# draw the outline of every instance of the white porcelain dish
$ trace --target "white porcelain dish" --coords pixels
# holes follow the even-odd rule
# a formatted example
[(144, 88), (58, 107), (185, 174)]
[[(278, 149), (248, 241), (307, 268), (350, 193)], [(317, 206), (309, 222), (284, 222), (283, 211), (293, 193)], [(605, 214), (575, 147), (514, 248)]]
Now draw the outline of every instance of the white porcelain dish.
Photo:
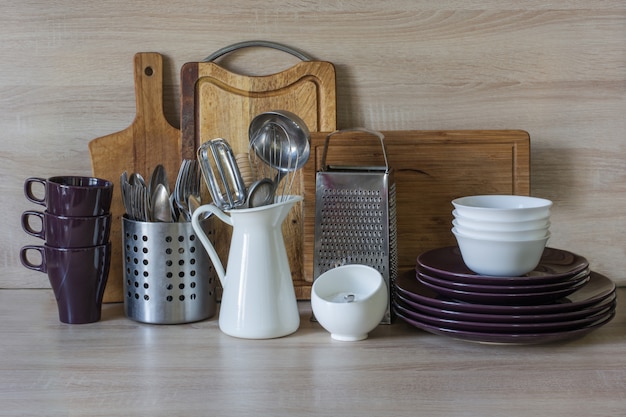
[(551, 226), (551, 224), (549, 216), (538, 220), (518, 221), (508, 221), (504, 222), (500, 221), (478, 220), (467, 217), (460, 214), (454, 209), (452, 213), (458, 225), (465, 227), (487, 231), (521, 231), (532, 230), (549, 227)]
[(550, 235), (540, 239), (519, 241), (500, 241), (474, 238), (461, 234), (454, 227), (452, 231), (456, 239), (464, 262), (469, 269), (479, 274), (491, 276), (521, 276), (533, 270), (538, 264)]
[(477, 229), (460, 225), (455, 218), (452, 223), (457, 232), (472, 238), (493, 240), (500, 241), (519, 241), (539, 239), (546, 237), (549, 232), (549, 227), (540, 228), (538, 229), (518, 231), (498, 231)]
[(331, 335), (333, 339), (343, 341), (355, 341), (367, 339), (368, 333), (372, 330), (381, 322), (388, 307), (389, 297), (386, 284), (381, 274), (375, 269), (366, 265), (352, 264), (334, 268), (322, 274), (314, 280), (311, 293), (311, 303), (313, 313), (316, 319)]
[(513, 195), (476, 195), (458, 198), (452, 201), (452, 203), (458, 213), (463, 216), (471, 219), (498, 222), (540, 220), (549, 217), (552, 201), (545, 199), (536, 197)]

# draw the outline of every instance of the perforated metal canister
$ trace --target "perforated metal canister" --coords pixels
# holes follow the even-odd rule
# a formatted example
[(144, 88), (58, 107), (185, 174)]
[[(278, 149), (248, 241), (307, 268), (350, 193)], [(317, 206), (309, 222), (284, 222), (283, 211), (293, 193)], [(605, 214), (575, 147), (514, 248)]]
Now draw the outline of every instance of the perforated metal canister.
[[(378, 270), (385, 280), (389, 290), (397, 275), (397, 244), (395, 184), (392, 170), (389, 166), (386, 155), (383, 135), (379, 132), (361, 128), (333, 132), (327, 136), (322, 159), (322, 169), (316, 173), (316, 202), (314, 256), (314, 279), (331, 268), (347, 264), (362, 264), (370, 266)], [(331, 136), (345, 131), (361, 131), (378, 136), (383, 150), (384, 166), (326, 166), (326, 157)], [(382, 322), (386, 324), (392, 322), (389, 305)]]
[(166, 223), (133, 221), (123, 216), (122, 221), (122, 235), (124, 250), (124, 304), (127, 317), (140, 322), (156, 324), (174, 324), (194, 322), (211, 317), (216, 311), (216, 278), (207, 254), (189, 222)]

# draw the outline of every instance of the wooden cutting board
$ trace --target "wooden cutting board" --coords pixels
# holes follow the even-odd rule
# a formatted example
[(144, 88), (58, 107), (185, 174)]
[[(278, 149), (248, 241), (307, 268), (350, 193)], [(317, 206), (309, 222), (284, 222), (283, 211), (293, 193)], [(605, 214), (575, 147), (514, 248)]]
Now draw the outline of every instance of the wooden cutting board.
[(89, 144), (93, 175), (112, 181), (116, 186), (111, 207), (113, 218), (111, 229), (112, 256), (109, 276), (104, 296), (104, 302), (123, 302), (123, 281), (121, 220), (124, 210), (118, 185), (120, 176), (124, 171), (139, 172), (147, 181), (156, 165), (163, 164), (168, 174), (168, 179), (172, 189), (181, 163), (181, 137), (180, 130), (172, 126), (166, 119), (163, 112), (163, 71), (162, 56), (157, 53), (137, 53), (134, 57), (134, 74), (136, 105), (136, 115), (131, 125), (122, 131), (94, 139)]
[[(484, 130), (480, 131), (384, 131), (387, 155), (395, 176), (398, 244), (398, 265), (400, 270), (414, 268), (417, 255), (429, 249), (456, 244), (451, 232), (452, 210), (451, 200), (460, 196), (478, 194), (511, 194), (528, 195), (530, 191), (530, 138), (526, 132), (515, 130)], [(298, 299), (309, 299), (313, 278), (315, 207), (315, 174), (320, 168), (326, 133), (313, 133), (312, 138), (312, 157), (303, 169), (304, 180), (303, 259), (303, 270), (297, 274), (304, 278), (300, 280), (293, 278)], [(331, 137), (326, 164), (333, 165), (365, 166), (384, 165), (379, 139), (362, 132), (339, 133)]]
[[(279, 73), (260, 76), (251, 76), (234, 73), (213, 62), (192, 62), (184, 64), (181, 70), (181, 126), (183, 145), (183, 157), (188, 158), (195, 157), (196, 150), (203, 142), (220, 137), (226, 139), (236, 154), (248, 152), (249, 141), (248, 128), (252, 119), (260, 113), (273, 110), (286, 110), (297, 114), (306, 124), (310, 131), (333, 131), (336, 127), (336, 104), (335, 69), (331, 63), (322, 61), (303, 61)], [(298, 203), (290, 213), (283, 226), (289, 260), (294, 280), (303, 280), (303, 203)], [(213, 232), (215, 246), (225, 266), (232, 231), (230, 227), (215, 221)], [(296, 176), (292, 190), (293, 194), (303, 194), (304, 178), (301, 170)], [(211, 201), (205, 189), (203, 196), (204, 201)]]
[(183, 157), (188, 158), (195, 157), (195, 151), (205, 141), (220, 137), (226, 139), (237, 153), (247, 152), (249, 143), (248, 128), (252, 119), (260, 113), (273, 110), (288, 110), (298, 115), (307, 125), (310, 131), (333, 131), (336, 127), (336, 103), (335, 70), (331, 63), (322, 61), (303, 61), (279, 73), (261, 76), (250, 76), (234, 73), (213, 62), (191, 62), (183, 65), (181, 71), (181, 125), (183, 144)]

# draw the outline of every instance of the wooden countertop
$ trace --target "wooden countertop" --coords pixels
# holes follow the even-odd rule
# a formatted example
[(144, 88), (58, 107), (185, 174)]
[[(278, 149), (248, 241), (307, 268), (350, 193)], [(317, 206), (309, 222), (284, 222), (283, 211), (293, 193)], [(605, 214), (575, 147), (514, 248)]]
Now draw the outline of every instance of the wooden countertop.
[[(6, 290), (0, 290), (0, 415), (88, 416), (92, 415), (237, 416), (506, 416), (618, 416), (626, 410), (626, 312), (622, 304), (611, 323), (580, 339), (538, 346), (497, 346), (468, 343), (422, 332), (401, 322), (380, 326), (362, 342), (336, 342), (316, 323), (310, 323), (310, 303), (300, 302), (302, 325), (294, 335), (272, 340), (247, 340), (232, 338), (220, 332), (216, 318), (193, 324), (162, 326), (136, 323), (124, 317), (123, 304), (106, 304), (101, 322), (84, 325), (66, 325), (59, 322), (52, 290)], [(626, 297), (626, 289), (620, 288), (618, 296)]]

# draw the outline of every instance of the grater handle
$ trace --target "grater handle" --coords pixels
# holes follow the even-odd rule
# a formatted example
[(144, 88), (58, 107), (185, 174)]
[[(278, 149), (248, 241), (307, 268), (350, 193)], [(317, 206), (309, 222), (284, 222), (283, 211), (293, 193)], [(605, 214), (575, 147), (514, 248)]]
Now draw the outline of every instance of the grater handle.
[(336, 134), (347, 132), (355, 132), (355, 131), (368, 133), (378, 137), (380, 140), (384, 158), (386, 170), (388, 173), (389, 169), (389, 165), (386, 152), (384, 141), (384, 136), (381, 132), (362, 127), (356, 127), (352, 128), (337, 130), (327, 135), (324, 146), (322, 158), (321, 163), (321, 172), (326, 171), (326, 158), (328, 150), (328, 146), (330, 141), (330, 137)]

